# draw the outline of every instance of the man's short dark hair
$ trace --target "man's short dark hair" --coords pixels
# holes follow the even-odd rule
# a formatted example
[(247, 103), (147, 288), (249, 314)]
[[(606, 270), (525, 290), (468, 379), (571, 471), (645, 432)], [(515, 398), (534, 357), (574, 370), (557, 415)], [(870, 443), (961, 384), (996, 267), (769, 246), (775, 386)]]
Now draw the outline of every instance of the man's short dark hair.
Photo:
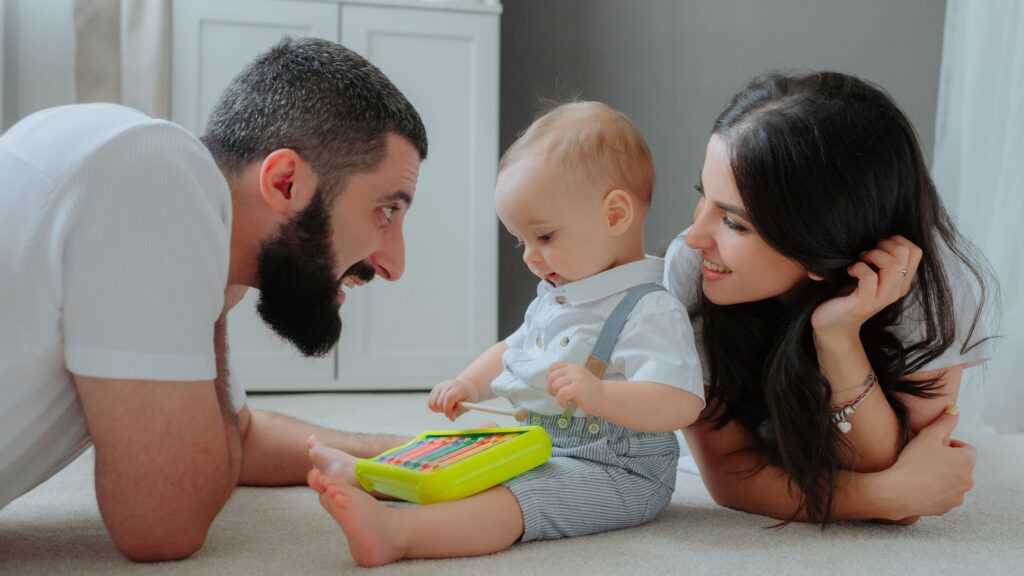
[(221, 169), (228, 175), (235, 175), (248, 165), (260, 161), (276, 149), (291, 148), (309, 163), (318, 176), (318, 186), (332, 197), (342, 189), (351, 175), (372, 170), (383, 160), (386, 149), (386, 135), (393, 132), (407, 138), (419, 152), (421, 160), (427, 156), (426, 132), (419, 114), (405, 97), (380, 70), (361, 56), (337, 43), (315, 38), (285, 38), (258, 57), (233, 79), (214, 107), (202, 139)]

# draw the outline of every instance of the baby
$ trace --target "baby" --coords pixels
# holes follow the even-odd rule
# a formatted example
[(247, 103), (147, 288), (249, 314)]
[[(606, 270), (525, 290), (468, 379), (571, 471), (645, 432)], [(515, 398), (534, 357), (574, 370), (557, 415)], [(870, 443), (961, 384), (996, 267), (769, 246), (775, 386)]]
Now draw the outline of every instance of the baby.
[(673, 431), (694, 423), (704, 405), (701, 372), (686, 311), (675, 297), (660, 288), (663, 260), (644, 255), (643, 224), (654, 187), (653, 164), (645, 141), (627, 118), (602, 103), (576, 102), (558, 106), (540, 117), (506, 152), (499, 165), (496, 193), (497, 216), (524, 249), (523, 261), (541, 281), (520, 329), (486, 351), (454, 379), (437, 384), (428, 397), (428, 408), (454, 419), (464, 411), (459, 404), (502, 396), (529, 413), (528, 423), (544, 427), (552, 438), (552, 459), (492, 489), (462, 500), (416, 507), (388, 507), (355, 486), (351, 456), (311, 440), (310, 485), (321, 493), (320, 502), (345, 531), (353, 557), (362, 566), (375, 566), (407, 558), (431, 558), (481, 555), (503, 550), (518, 541), (563, 538), (640, 525), (655, 518), (670, 502), (680, 448)]

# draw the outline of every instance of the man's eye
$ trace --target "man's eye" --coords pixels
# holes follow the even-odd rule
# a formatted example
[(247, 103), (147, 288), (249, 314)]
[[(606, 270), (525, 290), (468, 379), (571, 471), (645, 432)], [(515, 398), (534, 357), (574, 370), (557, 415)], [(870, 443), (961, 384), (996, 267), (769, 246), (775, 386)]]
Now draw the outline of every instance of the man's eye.
[(384, 216), (386, 220), (389, 225), (392, 221), (393, 215), (396, 209), (394, 206), (386, 206), (381, 209)]

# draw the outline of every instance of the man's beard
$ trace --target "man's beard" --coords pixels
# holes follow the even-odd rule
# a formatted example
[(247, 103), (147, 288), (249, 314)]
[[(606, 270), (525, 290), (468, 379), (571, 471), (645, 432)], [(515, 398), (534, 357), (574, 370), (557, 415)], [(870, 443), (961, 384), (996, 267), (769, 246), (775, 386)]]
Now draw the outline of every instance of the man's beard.
[[(260, 251), (257, 264), (257, 278), (260, 294), (256, 309), (263, 321), (278, 335), (294, 344), (306, 356), (323, 357), (332, 351), (340, 337), (342, 326), (337, 299), (340, 279), (335, 277), (336, 257), (331, 245), (332, 226), (322, 191), (317, 190), (309, 205), (299, 214), (284, 224), (275, 236), (265, 242)], [(361, 260), (348, 269), (342, 277), (352, 275), (368, 283), (374, 276), (374, 268)]]

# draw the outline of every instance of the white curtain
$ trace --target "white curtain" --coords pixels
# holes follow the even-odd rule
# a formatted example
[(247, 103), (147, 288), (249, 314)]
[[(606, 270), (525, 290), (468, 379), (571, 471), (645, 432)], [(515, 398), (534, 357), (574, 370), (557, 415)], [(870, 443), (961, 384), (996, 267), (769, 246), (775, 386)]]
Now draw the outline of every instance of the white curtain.
[(970, 370), (963, 386), (963, 400), (977, 404), (984, 424), (1003, 433), (1024, 431), (1024, 274), (1024, 93), (1024, 3), (1017, 0), (948, 0), (938, 102), (933, 175), (955, 220), (989, 260), (998, 279), (1002, 298), (995, 357), (983, 370)]
[(138, 109), (154, 117), (169, 118), (170, 112), (170, 0), (75, 0), (74, 10), (76, 43), (75, 52), (75, 82), (77, 102), (101, 101), (121, 103)]

